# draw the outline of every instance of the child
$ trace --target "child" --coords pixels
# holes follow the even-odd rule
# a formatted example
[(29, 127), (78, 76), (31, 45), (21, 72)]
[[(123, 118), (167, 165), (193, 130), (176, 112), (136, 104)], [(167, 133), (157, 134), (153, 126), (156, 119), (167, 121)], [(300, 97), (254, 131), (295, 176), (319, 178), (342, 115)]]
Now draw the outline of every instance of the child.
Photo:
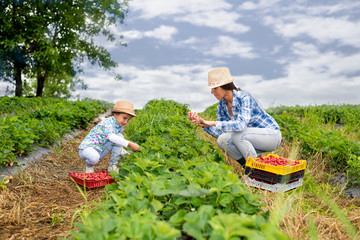
[(118, 173), (119, 171), (117, 167), (120, 156), (124, 156), (128, 152), (123, 149), (123, 147), (129, 147), (134, 151), (139, 151), (139, 145), (130, 141), (126, 140), (122, 134), (124, 127), (132, 117), (136, 117), (134, 110), (134, 106), (132, 103), (125, 101), (117, 101), (112, 110), (112, 116), (105, 118), (93, 128), (83, 140), (78, 149), (80, 158), (85, 161), (86, 165), (85, 173), (90, 173), (94, 172), (94, 166), (104, 157), (111, 152), (111, 160), (108, 168), (108, 172), (114, 171)]

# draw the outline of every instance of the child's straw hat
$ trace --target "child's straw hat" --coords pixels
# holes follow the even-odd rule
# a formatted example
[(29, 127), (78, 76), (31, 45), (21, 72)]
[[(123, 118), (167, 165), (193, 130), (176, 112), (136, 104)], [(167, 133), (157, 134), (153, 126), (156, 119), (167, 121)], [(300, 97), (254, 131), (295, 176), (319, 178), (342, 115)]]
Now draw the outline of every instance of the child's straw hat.
[(127, 101), (117, 101), (115, 104), (113, 110), (112, 108), (112, 113), (126, 113), (132, 116), (136, 117), (136, 115), (134, 111), (134, 105), (131, 103)]
[(222, 68), (215, 68), (209, 71), (208, 74), (208, 88), (214, 88), (230, 83), (234, 81), (234, 77), (232, 77), (228, 68), (224, 67)]

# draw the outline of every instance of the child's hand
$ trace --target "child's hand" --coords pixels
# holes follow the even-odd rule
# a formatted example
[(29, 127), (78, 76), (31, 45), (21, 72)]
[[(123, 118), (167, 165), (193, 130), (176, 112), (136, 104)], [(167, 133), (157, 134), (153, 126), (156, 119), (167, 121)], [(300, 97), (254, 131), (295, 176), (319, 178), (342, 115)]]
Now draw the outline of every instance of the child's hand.
[(135, 143), (131, 142), (129, 142), (128, 147), (130, 147), (134, 152), (138, 152), (139, 150), (139, 145)]

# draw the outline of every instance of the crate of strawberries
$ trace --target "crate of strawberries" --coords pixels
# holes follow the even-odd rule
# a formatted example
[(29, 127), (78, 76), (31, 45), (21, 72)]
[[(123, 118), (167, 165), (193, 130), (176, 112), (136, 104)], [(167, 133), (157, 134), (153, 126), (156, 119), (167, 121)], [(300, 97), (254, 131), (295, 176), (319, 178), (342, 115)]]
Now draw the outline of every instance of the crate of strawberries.
[(274, 154), (270, 154), (264, 157), (254, 158), (249, 158), (246, 163), (245, 168), (245, 173), (244, 182), (248, 185), (262, 189), (279, 192), (280, 191), (287, 191), (295, 188), (302, 185), (306, 164), (306, 160), (291, 160), (280, 157)]
[(258, 169), (263, 171), (270, 172), (275, 174), (279, 174), (284, 175), (300, 171), (305, 169), (306, 167), (306, 161), (304, 160), (291, 160), (283, 158), (280, 157), (274, 154), (268, 154), (268, 155), (264, 157), (254, 158), (249, 158), (247, 161), (245, 166), (251, 168)]
[(69, 180), (75, 181), (78, 184), (86, 187), (91, 189), (92, 188), (100, 187), (105, 185), (114, 183), (116, 181), (104, 170), (100, 170), (93, 173), (79, 173), (70, 171), (69, 174)]

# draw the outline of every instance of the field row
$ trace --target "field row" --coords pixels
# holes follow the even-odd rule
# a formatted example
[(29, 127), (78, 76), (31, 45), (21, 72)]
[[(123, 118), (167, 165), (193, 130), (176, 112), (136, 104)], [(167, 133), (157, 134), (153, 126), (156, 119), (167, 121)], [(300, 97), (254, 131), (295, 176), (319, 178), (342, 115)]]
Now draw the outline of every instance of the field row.
[(26, 155), (34, 149), (34, 144), (44, 146), (51, 146), (57, 141), (61, 141), (64, 135), (75, 129), (86, 128), (90, 122), (101, 113), (105, 112), (112, 104), (102, 101), (96, 100), (70, 101), (58, 99), (36, 98), (18, 98), (0, 97), (0, 104), (1, 115), (0, 124), (0, 137), (2, 140), (0, 146), (0, 169), (5, 165), (12, 165), (17, 163), (16, 156), (21, 155)]

